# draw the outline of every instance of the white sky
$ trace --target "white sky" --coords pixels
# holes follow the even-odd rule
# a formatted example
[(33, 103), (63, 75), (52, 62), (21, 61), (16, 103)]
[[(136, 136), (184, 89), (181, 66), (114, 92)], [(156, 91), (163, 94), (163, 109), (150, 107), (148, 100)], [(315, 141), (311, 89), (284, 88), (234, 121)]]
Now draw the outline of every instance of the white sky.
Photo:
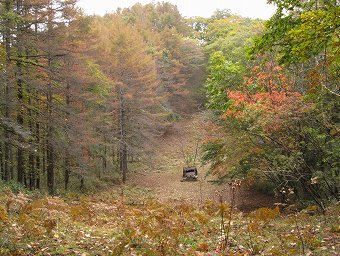
[[(267, 4), (267, 0), (197, 0), (162, 0), (176, 5), (183, 16), (190, 17), (196, 16), (209, 17), (213, 14), (216, 9), (230, 9), (232, 13), (240, 15), (244, 17), (268, 19), (274, 14), (275, 10), (274, 6)], [(85, 13), (102, 15), (106, 13), (115, 11), (119, 7), (123, 8), (126, 7), (130, 7), (138, 2), (144, 4), (158, 1), (146, 0), (138, 0), (140, 1), (132, 0), (79, 0), (78, 6), (84, 9)]]

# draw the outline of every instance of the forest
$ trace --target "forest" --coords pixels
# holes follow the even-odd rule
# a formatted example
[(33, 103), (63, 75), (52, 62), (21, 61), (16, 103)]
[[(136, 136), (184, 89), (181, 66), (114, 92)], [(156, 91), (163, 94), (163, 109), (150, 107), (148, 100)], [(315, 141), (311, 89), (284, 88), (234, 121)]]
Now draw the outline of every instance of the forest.
[[(77, 4), (77, 0), (0, 0), (0, 255), (247, 255), (337, 255), (340, 250), (339, 200), (340, 196), (340, 82), (340, 6), (338, 0), (267, 0), (277, 8), (275, 13), (268, 21), (242, 17), (226, 9), (217, 9), (211, 17), (183, 17), (176, 5), (166, 2), (139, 3), (104, 15), (87, 15)], [(183, 167), (198, 166), (198, 181), (181, 182)]]

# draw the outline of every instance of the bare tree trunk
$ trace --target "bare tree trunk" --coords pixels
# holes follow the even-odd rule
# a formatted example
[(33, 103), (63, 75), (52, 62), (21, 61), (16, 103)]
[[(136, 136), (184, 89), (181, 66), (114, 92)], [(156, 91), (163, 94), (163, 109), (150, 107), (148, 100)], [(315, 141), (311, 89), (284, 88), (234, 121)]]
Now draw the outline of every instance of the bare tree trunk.
[(9, 156), (10, 167), (9, 165), (10, 169), (10, 178), (11, 180), (14, 179), (14, 154), (12, 148), (11, 148)]
[[(37, 117), (36, 124), (35, 136), (36, 142), (36, 153), (35, 160), (36, 164), (35, 168), (36, 178), (36, 182), (35, 187), (38, 189), (40, 189), (40, 169), (41, 171), (40, 162), (41, 164), (40, 157), (40, 149), (41, 151), (40, 142), (40, 126), (38, 118)], [(39, 104), (38, 106), (38, 113), (39, 111)]]
[[(53, 140), (54, 134), (53, 110), (53, 81), (52, 83), (53, 78), (52, 73), (53, 73), (52, 60), (53, 39), (49, 37), (47, 43), (48, 49), (47, 47), (48, 55), (48, 71), (47, 100), (48, 106), (47, 139), (47, 159), (46, 157), (47, 163), (47, 185), (50, 196), (55, 193), (55, 160)], [(53, 1), (49, 0), (47, 10), (47, 30), (50, 37), (53, 33)]]
[[(35, 123), (35, 153), (35, 171), (34, 169), (35, 178), (34, 180), (35, 184), (33, 185), (36, 189), (40, 189), (40, 181), (41, 161), (41, 151), (43, 155), (43, 165), (44, 163), (44, 154), (45, 156), (44, 140), (40, 140), (40, 120), (39, 116), (40, 110), (40, 105), (38, 100), (35, 107), (37, 109), (35, 117), (36, 118)], [(34, 14), (35, 18), (34, 27), (34, 31), (36, 39), (37, 41), (38, 31), (38, 21), (37, 10), (38, 9), (34, 8)], [(31, 172), (32, 174), (32, 169), (33, 167), (31, 163), (31, 165)], [(32, 131), (33, 129), (33, 122), (32, 124)], [(41, 141), (42, 145), (41, 147), (40, 143)], [(45, 169), (45, 167), (42, 168)]]
[[(53, 136), (53, 101), (52, 84), (51, 77), (48, 83), (48, 90), (47, 94), (48, 106), (48, 117), (47, 138), (47, 184), (49, 192), (49, 194), (53, 195), (55, 191), (55, 183), (54, 179), (55, 179), (54, 167), (55, 161), (54, 157)], [(49, 56), (48, 64), (49, 68), (49, 72), (51, 72), (52, 66), (51, 59)]]
[(8, 140), (9, 142), (10, 138), (8, 131), (5, 130), (4, 135), (5, 139), (4, 146), (4, 169), (3, 180), (8, 181), (10, 180), (10, 149), (11, 151), (10, 146)]
[[(68, 190), (69, 181), (70, 173), (70, 163), (69, 140), (68, 131), (69, 127), (70, 113), (69, 114), (71, 101), (70, 94), (71, 86), (69, 82), (67, 82), (66, 89), (66, 107), (67, 111), (66, 116), (66, 134), (67, 144), (65, 148), (65, 157), (64, 182), (64, 186), (65, 190)], [(69, 67), (69, 62), (68, 65)]]
[(80, 178), (80, 190), (83, 191), (84, 191), (85, 187), (85, 182), (84, 177), (81, 173)]
[[(5, 83), (5, 117), (6, 119), (10, 118), (10, 104), (11, 100), (10, 97), (11, 93), (10, 76), (10, 67), (11, 63), (10, 59), (11, 55), (11, 42), (10, 35), (11, 37), (10, 25), (11, 21), (7, 18), (5, 21), (5, 35), (4, 33), (5, 49), (6, 54), (5, 67), (4, 77)], [(12, 164), (10, 161), (11, 152), (10, 139), (10, 135), (9, 131), (5, 128), (4, 135), (4, 140), (5, 138), (4, 145), (4, 180), (9, 181), (11, 177), (11, 173), (10, 166)], [(5, 5), (5, 10), (8, 14), (10, 12), (12, 3), (10, 0), (6, 0)]]
[(42, 174), (45, 175), (47, 170), (46, 171), (47, 167), (46, 169), (47, 164), (46, 161), (47, 151), (46, 147), (47, 149), (47, 143), (45, 139), (43, 139), (42, 144), (42, 150), (41, 148), (42, 152)]
[(1, 179), (5, 178), (3, 177), (4, 173), (3, 162), (3, 148), (2, 141), (0, 141), (0, 177)]
[[(32, 148), (29, 153), (29, 157), (28, 161), (29, 165), (29, 188), (30, 190), (34, 190), (36, 187), (36, 179), (35, 160), (35, 154)], [(29, 124), (29, 129), (32, 135), (33, 134), (34, 134), (34, 127), (32, 111), (31, 109), (28, 110)], [(29, 104), (30, 106), (32, 105), (32, 101), (30, 96), (29, 100)], [(35, 150), (36, 152), (36, 149)], [(18, 169), (19, 171), (19, 168)]]
[(125, 121), (125, 109), (124, 100), (123, 89), (119, 87), (119, 100), (120, 104), (119, 113), (119, 120), (120, 140), (120, 171), (122, 175), (122, 180), (124, 184), (126, 182), (127, 174), (127, 151), (126, 140)]
[[(24, 96), (23, 89), (23, 80), (22, 75), (23, 77), (22, 64), (22, 57), (23, 53), (22, 44), (22, 25), (18, 22), (17, 29), (17, 51), (18, 57), (16, 65), (17, 65), (17, 96), (18, 100), (17, 121), (18, 125), (22, 127), (24, 123), (24, 107), (23, 100)], [(23, 179), (24, 179), (25, 166), (24, 159), (24, 150), (23, 148), (19, 146), (17, 152), (17, 181), (20, 183), (24, 183)], [(22, 2), (21, 0), (17, 0), (17, 15), (20, 16), (22, 7)], [(31, 119), (30, 117), (30, 122), (32, 122)]]
[(34, 155), (31, 151), (29, 154), (29, 161), (28, 159), (29, 165), (29, 188), (30, 190), (34, 190), (36, 187), (36, 181), (35, 168), (34, 159)]

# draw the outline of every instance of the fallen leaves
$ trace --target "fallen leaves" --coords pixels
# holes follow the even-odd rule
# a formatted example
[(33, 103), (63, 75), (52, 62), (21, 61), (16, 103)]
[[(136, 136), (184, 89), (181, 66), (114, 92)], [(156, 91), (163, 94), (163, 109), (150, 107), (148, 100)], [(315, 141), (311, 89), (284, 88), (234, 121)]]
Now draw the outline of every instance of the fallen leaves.
[[(286, 251), (293, 255), (301, 255), (303, 245), (306, 253), (317, 255), (332, 255), (338, 248), (337, 217), (333, 214), (327, 217), (327, 222), (323, 221), (323, 217), (316, 214), (310, 215), (303, 212), (294, 215), (282, 216), (278, 209), (260, 209), (248, 215), (241, 214), (235, 214), (232, 221), (234, 227), (230, 235), (229, 248), (224, 248), (220, 238), (219, 205), (215, 202), (210, 200), (199, 208), (185, 202), (160, 202), (156, 200), (151, 200), (141, 204), (134, 205), (126, 204), (129, 198), (113, 197), (100, 200), (95, 196), (88, 197), (80, 201), (67, 200), (66, 202), (60, 198), (54, 198), (46, 197), (32, 200), (28, 198), (18, 214), (9, 216), (5, 210), (5, 204), (4, 195), (0, 195), (0, 213), (5, 222), (0, 223), (0, 255), (127, 255), (209, 255), (213, 256), (224, 255), (227, 249), (231, 255), (249, 255), (256, 253), (263, 255), (285, 255)], [(58, 201), (62, 207), (58, 208)], [(337, 210), (330, 210), (331, 214)]]

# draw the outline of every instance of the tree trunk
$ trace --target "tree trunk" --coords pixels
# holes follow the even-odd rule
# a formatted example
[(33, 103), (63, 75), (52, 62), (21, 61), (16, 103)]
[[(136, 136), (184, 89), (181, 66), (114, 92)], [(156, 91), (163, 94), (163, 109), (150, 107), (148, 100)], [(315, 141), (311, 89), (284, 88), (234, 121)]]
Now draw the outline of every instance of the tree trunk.
[(127, 174), (127, 152), (126, 139), (125, 120), (125, 111), (124, 98), (123, 89), (119, 87), (119, 100), (120, 104), (119, 113), (119, 120), (120, 140), (120, 171), (122, 175), (122, 180), (124, 184), (126, 182)]
[[(11, 63), (10, 59), (11, 55), (11, 42), (10, 35), (11, 37), (10, 23), (11, 23), (9, 19), (6, 19), (4, 23), (5, 27), (4, 42), (5, 40), (5, 50), (6, 54), (5, 67), (4, 77), (5, 83), (5, 118), (10, 119), (11, 86), (10, 85), (10, 67)], [(4, 134), (4, 180), (8, 182), (11, 178), (11, 163), (10, 159), (11, 155), (10, 136), (9, 130), (5, 129)], [(12, 3), (10, 0), (6, 0), (5, 5), (5, 12), (8, 13), (11, 11), (11, 7)]]
[(42, 149), (42, 171), (43, 175), (45, 175), (47, 171), (47, 140), (43, 140)]
[(3, 148), (2, 141), (0, 141), (0, 178), (3, 179), (4, 179), (4, 175), (3, 177), (4, 174), (3, 163)]
[(10, 180), (14, 179), (14, 153), (11, 147), (9, 153), (10, 153), (9, 157), (9, 161), (10, 165), (9, 164), (10, 170)]
[[(45, 162), (44, 155), (45, 155), (44, 140), (40, 138), (40, 122), (39, 118), (40, 112), (40, 105), (38, 100), (36, 103), (36, 109), (37, 109), (36, 113), (35, 134), (36, 149), (34, 150), (36, 151), (35, 158), (35, 172), (36, 176), (35, 183), (35, 187), (36, 189), (40, 189), (40, 182), (41, 162), (41, 151), (43, 155), (43, 166)], [(34, 8), (34, 14), (35, 18), (34, 27), (35, 36), (39, 35), (38, 34), (38, 19), (37, 10), (38, 9)], [(45, 173), (45, 165), (43, 168), (43, 172)], [(38, 94), (38, 92), (35, 93)], [(42, 145), (40, 143), (41, 141)]]
[[(65, 160), (64, 179), (64, 186), (65, 190), (68, 190), (69, 180), (71, 170), (70, 169), (70, 154), (69, 149), (70, 145), (69, 144), (70, 142), (68, 134), (69, 124), (70, 117), (71, 99), (70, 95), (71, 85), (69, 82), (67, 82), (66, 87), (66, 125), (65, 129), (67, 144), (65, 147)], [(70, 66), (68, 62), (67, 65), (70, 69)]]
[(80, 177), (80, 191), (82, 191), (83, 192), (85, 188), (85, 182), (84, 177), (82, 174)]
[[(38, 118), (37, 119), (36, 123), (35, 136), (36, 147), (35, 161), (36, 165), (35, 166), (36, 182), (35, 187), (38, 189), (40, 189), (40, 168), (41, 170), (40, 163), (40, 149), (41, 151), (40, 142), (40, 125), (38, 119)], [(39, 104), (37, 107), (39, 113)], [(37, 116), (38, 117), (38, 114), (37, 115)]]
[(34, 190), (36, 188), (35, 184), (36, 186), (36, 179), (35, 170), (34, 159), (34, 155), (31, 151), (29, 154), (29, 173), (30, 171), (29, 178), (29, 188), (30, 190)]
[[(28, 161), (29, 165), (29, 188), (30, 190), (34, 190), (36, 187), (36, 179), (35, 160), (35, 155), (34, 151), (38, 152), (37, 151), (37, 150), (32, 148), (29, 152), (29, 157)], [(29, 125), (29, 129), (32, 135), (34, 134), (34, 127), (32, 111), (30, 108), (28, 111)], [(32, 106), (32, 101), (30, 96), (29, 101), (29, 105)], [(29, 89), (28, 92), (30, 93)], [(36, 146), (35, 144), (34, 146)]]
[[(48, 106), (48, 117), (47, 138), (47, 184), (48, 190), (50, 195), (53, 195), (55, 191), (55, 180), (54, 182), (55, 176), (54, 168), (55, 162), (54, 156), (53, 137), (53, 101), (52, 84), (51, 77), (48, 83), (48, 90), (47, 94)], [(48, 63), (49, 68), (49, 72), (51, 72), (52, 67), (51, 58), (49, 58)]]
[[(17, 68), (17, 93), (18, 103), (17, 118), (17, 122), (20, 127), (23, 127), (24, 121), (24, 107), (23, 100), (24, 96), (23, 89), (23, 80), (22, 75), (23, 77), (22, 66), (22, 59), (23, 53), (22, 44), (22, 26), (18, 22), (17, 29), (17, 37), (16, 35), (17, 42), (17, 64), (16, 62)], [(24, 179), (25, 166), (24, 159), (24, 149), (19, 145), (17, 152), (17, 181), (20, 183), (24, 183), (23, 179)], [(21, 0), (17, 0), (17, 15), (20, 16), (22, 7), (22, 2)], [(30, 117), (30, 122), (32, 121)]]

